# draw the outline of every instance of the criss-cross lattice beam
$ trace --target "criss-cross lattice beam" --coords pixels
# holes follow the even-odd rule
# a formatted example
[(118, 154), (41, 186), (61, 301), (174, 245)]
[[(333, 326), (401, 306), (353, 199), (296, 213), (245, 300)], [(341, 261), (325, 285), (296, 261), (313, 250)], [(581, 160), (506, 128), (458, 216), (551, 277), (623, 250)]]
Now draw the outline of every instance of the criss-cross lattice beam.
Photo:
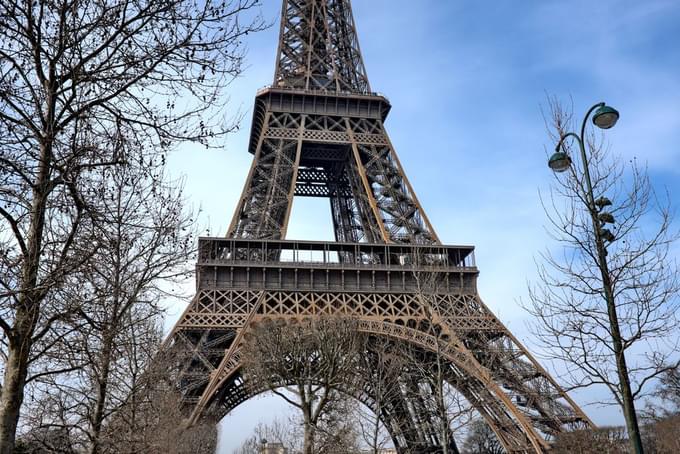
[(287, 105), (282, 108), (285, 112), (270, 111), (265, 114), (254, 161), (228, 234), (229, 237), (279, 239), (284, 238), (294, 195), (322, 197), (330, 198), (337, 241), (356, 241), (420, 244), (437, 243), (438, 239), (407, 178), (380, 119), (347, 117), (328, 115), (290, 113)]
[(350, 2), (349, 0), (284, 0), (282, 11), (279, 47), (274, 86), (280, 88), (365, 93), (370, 92), (370, 87), (360, 50)]

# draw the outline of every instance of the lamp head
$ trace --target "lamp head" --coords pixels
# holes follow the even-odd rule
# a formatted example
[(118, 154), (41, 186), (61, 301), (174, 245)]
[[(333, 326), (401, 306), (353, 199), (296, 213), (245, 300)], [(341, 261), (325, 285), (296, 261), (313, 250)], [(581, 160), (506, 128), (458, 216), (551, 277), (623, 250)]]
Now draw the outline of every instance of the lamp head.
[(609, 129), (613, 127), (617, 122), (619, 118), (619, 112), (615, 109), (605, 104), (598, 108), (593, 117), (593, 123), (598, 127), (602, 129)]
[(569, 169), (571, 166), (572, 161), (568, 154), (562, 151), (556, 151), (550, 158), (548, 164), (553, 171), (557, 173), (561, 173)]

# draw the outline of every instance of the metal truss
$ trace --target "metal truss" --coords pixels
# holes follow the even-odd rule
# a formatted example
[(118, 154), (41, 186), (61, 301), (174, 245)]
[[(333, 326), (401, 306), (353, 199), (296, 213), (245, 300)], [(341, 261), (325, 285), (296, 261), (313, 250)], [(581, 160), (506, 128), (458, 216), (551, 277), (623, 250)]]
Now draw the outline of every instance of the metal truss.
[[(274, 85), (257, 92), (249, 147), (254, 159), (226, 239), (200, 238), (197, 271), (197, 293), (166, 342), (167, 349), (175, 354), (173, 373), (193, 421), (206, 416), (221, 417), (264, 390), (244, 380), (241, 371), (241, 341), (252, 323), (265, 319), (301, 320), (322, 316), (351, 318), (370, 337), (407, 345), (424, 357), (437, 353), (445, 359), (447, 380), (482, 415), (509, 453), (540, 453), (548, 451), (551, 440), (562, 431), (592, 426), (592, 422), (483, 303), (476, 290), (477, 271), (472, 247), (442, 246), (403, 170), (384, 125), (391, 106), (385, 97), (371, 92), (359, 48), (349, 0), (284, 0), (278, 58)], [(454, 440), (440, 440), (422, 394), (427, 391), (416, 375), (406, 372), (392, 386), (401, 392), (382, 404), (379, 416), (391, 434), (399, 453), (437, 453), (445, 443), (455, 448)], [(336, 243), (285, 241), (293, 197), (328, 197), (335, 231)], [(347, 383), (347, 390), (370, 408), (376, 408), (369, 371), (357, 370), (354, 383)], [(424, 275), (431, 285), (424, 289), (421, 280)]]
[(349, 0), (289, 0), (284, 2), (282, 11), (278, 58), (275, 80), (275, 86), (312, 90), (330, 90), (366, 93), (371, 91), (360, 50)]
[[(241, 338), (253, 322), (271, 318), (297, 320), (323, 316), (335, 316), (356, 320), (358, 329), (370, 335), (412, 345), (425, 355), (437, 352), (446, 360), (448, 383), (462, 393), (486, 420), (509, 452), (546, 452), (551, 439), (562, 431), (590, 426), (589, 419), (481, 301), (476, 289), (477, 270), (472, 247), (455, 246), (309, 242), (273, 240), (202, 238), (199, 242), (198, 293), (175, 328), (170, 347), (176, 350), (186, 365), (177, 375), (177, 381), (186, 401), (192, 405), (194, 420), (208, 414), (221, 417), (246, 400), (264, 391), (246, 383), (241, 375)], [(434, 452), (441, 443), (421, 401), (406, 389), (402, 397), (383, 408), (382, 418), (402, 452)], [(371, 402), (370, 383), (366, 371), (357, 371), (359, 387), (347, 386), (364, 391), (355, 397), (367, 404)], [(418, 386), (417, 380), (397, 385), (405, 388)], [(420, 281), (425, 275), (431, 283), (425, 290)]]
[(287, 92), (285, 97), (273, 90), (260, 95), (257, 106), (267, 110), (259, 128), (255, 158), (228, 235), (234, 237), (284, 239), (293, 196), (330, 197), (337, 240), (354, 241), (425, 244), (438, 242), (435, 232), (424, 213), (405, 175), (385, 130), (381, 118), (356, 118), (344, 116), (278, 112), (273, 109), (288, 110), (302, 100)]

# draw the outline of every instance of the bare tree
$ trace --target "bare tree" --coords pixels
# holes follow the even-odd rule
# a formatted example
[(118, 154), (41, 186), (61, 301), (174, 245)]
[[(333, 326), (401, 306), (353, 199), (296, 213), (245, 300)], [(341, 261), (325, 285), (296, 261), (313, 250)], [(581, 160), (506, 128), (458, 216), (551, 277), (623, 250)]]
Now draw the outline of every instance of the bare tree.
[[(622, 454), (630, 452), (627, 448), (629, 441), (626, 432), (626, 427), (607, 427), (569, 432), (559, 435), (553, 443), (552, 449), (555, 453), (576, 454), (597, 454), (605, 452), (615, 454)], [(641, 428), (641, 437), (644, 451), (649, 454), (674, 454), (680, 451), (680, 414), (666, 414), (654, 412), (646, 417)]]
[[(334, 401), (334, 408), (324, 412), (317, 428), (314, 450), (314, 454), (358, 454), (363, 452), (359, 446), (359, 437), (352, 418), (354, 402), (349, 396)], [(285, 420), (276, 419), (270, 424), (260, 423), (255, 429), (253, 435), (246, 440), (233, 454), (261, 454), (264, 443), (273, 444), (280, 444), (291, 454), (298, 454), (303, 451), (304, 433), (300, 429), (302, 425), (297, 414)]]
[[(157, 160), (179, 140), (191, 140), (207, 144), (210, 139), (227, 132), (232, 125), (224, 123), (220, 107), (224, 105), (222, 88), (241, 71), (243, 59), (241, 39), (247, 33), (261, 28), (261, 21), (238, 20), (257, 4), (258, 0), (236, 0), (193, 2), (184, 0), (127, 2), (122, 0), (90, 1), (25, 1), (1, 0), (0, 5), (0, 220), (0, 300), (0, 324), (4, 343), (3, 380), (0, 401), (0, 454), (12, 452), (32, 346), (63, 311), (49, 317), (42, 317), (42, 302), (71, 272), (89, 258), (96, 245), (77, 241), (88, 217), (91, 199), (87, 189), (91, 170), (126, 162)], [(129, 148), (116, 144), (136, 142), (142, 146)], [(213, 109), (212, 122), (205, 119), (208, 109)], [(187, 99), (179, 105), (177, 98)]]
[(360, 355), (358, 364), (366, 386), (370, 390), (371, 408), (361, 405), (356, 406), (356, 423), (364, 443), (369, 448), (371, 453), (376, 454), (391, 443), (391, 438), (381, 420), (384, 410), (392, 400), (403, 398), (398, 384), (401, 374), (405, 372), (407, 359), (402, 347), (387, 339), (368, 336), (365, 339), (366, 345), (362, 349), (365, 353)]
[[(659, 201), (646, 172), (634, 159), (626, 166), (602, 144), (602, 138), (583, 132), (583, 147), (590, 150), (587, 163), (575, 162), (568, 171), (556, 178), (549, 198), (542, 203), (548, 216), (550, 235), (563, 247), (559, 253), (550, 250), (544, 253), (539, 268), (539, 282), (530, 289), (529, 311), (536, 319), (534, 330), (547, 355), (563, 364), (565, 369), (558, 374), (573, 388), (604, 386), (611, 396), (604, 403), (616, 403), (623, 409), (633, 445), (640, 446), (634, 402), (644, 396), (650, 383), (677, 364), (678, 320), (678, 269), (670, 250), (678, 236), (673, 229), (670, 207)], [(572, 116), (557, 102), (551, 100), (550, 136), (557, 142), (570, 135)]]
[(162, 165), (154, 169), (126, 165), (102, 171), (97, 208), (102, 220), (95, 231), (100, 245), (84, 265), (66, 279), (66, 284), (59, 292), (60, 298), (76, 303), (77, 311), (68, 323), (54, 322), (50, 330), (35, 346), (42, 354), (37, 357), (27, 382), (37, 384), (31, 392), (40, 396), (41, 407), (27, 417), (39, 416), (39, 420), (32, 423), (32, 427), (54, 427), (53, 416), (59, 414), (59, 426), (75, 434), (79, 447), (90, 454), (107, 451), (106, 423), (133, 398), (144, 367), (151, 362), (160, 338), (159, 326), (162, 321), (161, 298), (189, 273), (189, 261), (194, 251), (193, 236), (194, 224), (190, 213), (185, 213), (180, 188), (174, 188), (177, 182), (164, 182), (160, 176), (148, 174), (162, 171)]
[(476, 419), (472, 421), (468, 435), (463, 443), (461, 452), (464, 454), (505, 454), (505, 450), (493, 431), (483, 419)]
[(672, 454), (680, 452), (680, 414), (656, 418), (648, 422), (643, 428), (643, 439), (645, 443), (645, 451), (651, 454)]
[[(432, 422), (443, 453), (452, 454), (457, 454), (459, 451), (455, 441), (454, 434), (461, 432), (471, 423), (475, 414), (474, 408), (457, 390), (455, 386), (457, 380), (450, 370), (450, 364), (443, 353), (443, 345), (439, 345), (434, 352), (426, 352), (414, 347), (408, 349), (407, 359), (409, 367), (404, 375), (408, 391), (407, 395), (416, 402), (422, 404), (423, 420)], [(439, 342), (445, 342), (438, 333), (437, 337)]]
[[(351, 417), (356, 414), (357, 402), (353, 397), (346, 394), (337, 393), (326, 408), (322, 413), (316, 426), (316, 430), (314, 444), (314, 454), (360, 454), (361, 436), (357, 426), (357, 422)], [(304, 424), (297, 424), (300, 426), (304, 427)]]
[(615, 454), (625, 454), (629, 452), (626, 448), (628, 441), (624, 427), (605, 427), (597, 429), (592, 429), (569, 432), (561, 434), (553, 444), (553, 451), (557, 454), (598, 454), (602, 453)]
[(346, 388), (353, 383), (362, 342), (353, 321), (346, 319), (321, 318), (314, 320), (301, 320), (289, 323), (278, 320), (261, 322), (252, 328), (244, 340), (243, 367), (245, 378), (253, 386), (262, 386), (282, 398), (301, 412), (303, 431), (303, 454), (320, 453), (323, 438), (319, 436), (320, 432), (332, 433), (324, 427), (332, 426), (333, 422), (329, 420), (343, 403), (342, 392), (352, 392)]
[(277, 418), (269, 424), (259, 423), (254, 430), (253, 435), (243, 442), (238, 449), (233, 451), (233, 454), (260, 454), (262, 444), (266, 441), (272, 443), (278, 443), (284, 446), (292, 454), (300, 451), (301, 445), (301, 438), (297, 432), (298, 425), (288, 418), (287, 420)]
[(455, 387), (457, 378), (445, 353), (445, 347), (448, 340), (448, 333), (442, 328), (440, 316), (443, 312), (437, 295), (442, 292), (442, 280), (440, 274), (427, 268), (436, 265), (436, 258), (415, 250), (412, 255), (420, 270), (413, 273), (416, 286), (416, 296), (426, 312), (426, 320), (422, 329), (436, 339), (434, 351), (424, 351), (414, 346), (408, 346), (405, 352), (413, 384), (410, 385), (412, 397), (424, 404), (428, 421), (433, 421), (443, 454), (453, 454), (458, 452), (453, 435), (468, 425), (472, 420), (474, 409)]
[[(136, 454), (141, 453), (166, 454), (214, 454), (217, 443), (216, 421), (204, 420), (188, 429), (183, 426), (185, 415), (181, 399), (167, 373), (167, 361), (160, 349), (163, 334), (155, 323), (148, 323), (148, 331), (143, 330), (141, 321), (135, 325), (134, 339), (130, 338), (124, 348), (130, 356), (130, 361), (125, 363), (118, 361), (116, 376), (127, 375), (125, 383), (116, 382), (117, 393), (111, 392), (116, 398), (115, 410), (106, 415), (99, 434), (97, 452), (109, 454)], [(86, 405), (94, 406), (96, 395), (89, 399), (79, 393), (85, 388), (78, 385), (69, 390), (64, 379), (51, 392), (48, 387), (34, 402), (30, 402), (26, 424), (32, 428), (20, 437), (21, 444), (28, 452), (45, 453), (82, 453), (93, 449), (90, 434), (92, 423), (80, 413)], [(80, 420), (86, 425), (82, 428), (77, 425)], [(71, 376), (74, 380), (83, 378)]]
[(661, 376), (658, 386), (653, 395), (656, 405), (652, 404), (652, 408), (657, 410), (655, 413), (662, 416), (675, 415), (680, 415), (680, 367), (676, 367), (668, 370)]
[(680, 368), (675, 368), (664, 373), (661, 377), (652, 398), (648, 403), (645, 418), (644, 436), (647, 452), (656, 453), (672, 453), (680, 451)]
[(181, 396), (176, 389), (172, 377), (168, 376), (168, 364), (175, 358), (166, 356), (166, 352), (161, 350), (161, 338), (160, 333), (155, 344), (153, 360), (144, 364), (129, 385), (131, 391), (127, 400), (106, 422), (102, 435), (103, 443), (101, 452), (109, 454), (167, 453), (172, 454), (214, 454), (217, 444), (217, 421), (207, 418), (187, 428), (184, 423), (186, 415)]
[(59, 429), (35, 429), (19, 437), (15, 447), (15, 454), (36, 454), (49, 453), (74, 454), (77, 452), (73, 450), (70, 435), (68, 431)]

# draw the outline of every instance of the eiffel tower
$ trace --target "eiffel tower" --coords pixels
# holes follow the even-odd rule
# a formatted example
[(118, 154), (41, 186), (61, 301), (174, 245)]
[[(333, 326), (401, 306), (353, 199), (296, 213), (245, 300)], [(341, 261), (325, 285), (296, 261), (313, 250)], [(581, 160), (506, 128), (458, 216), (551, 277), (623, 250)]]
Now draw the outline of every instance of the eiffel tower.
[[(194, 421), (208, 416), (220, 418), (263, 390), (246, 383), (241, 373), (241, 339), (251, 323), (263, 318), (298, 319), (332, 315), (356, 319), (362, 332), (409, 344), (429, 353), (436, 348), (446, 357), (448, 382), (458, 390), (485, 420), (509, 453), (541, 453), (549, 450), (551, 440), (561, 432), (593, 425), (585, 414), (483, 303), (476, 289), (477, 272), (473, 247), (442, 245), (407, 178), (384, 126), (391, 107), (387, 98), (371, 91), (358, 41), (350, 0), (283, 0), (278, 56), (273, 85), (256, 94), (249, 147), (254, 159), (226, 238), (200, 238), (197, 268), (197, 294), (172, 331), (166, 344), (188, 355), (178, 371), (177, 384)], [(404, 392), (402, 397), (381, 405), (380, 417), (400, 453), (440, 452), (445, 443), (455, 448), (455, 440), (440, 440), (418, 394)], [(292, 203), (295, 196), (329, 198), (336, 243), (285, 240)], [(435, 272), (441, 285), (430, 295), (431, 307), (423, 306), (414, 277), (422, 271)], [(374, 403), (368, 387), (357, 398), (370, 408)], [(434, 323), (441, 338), (422, 327)]]

